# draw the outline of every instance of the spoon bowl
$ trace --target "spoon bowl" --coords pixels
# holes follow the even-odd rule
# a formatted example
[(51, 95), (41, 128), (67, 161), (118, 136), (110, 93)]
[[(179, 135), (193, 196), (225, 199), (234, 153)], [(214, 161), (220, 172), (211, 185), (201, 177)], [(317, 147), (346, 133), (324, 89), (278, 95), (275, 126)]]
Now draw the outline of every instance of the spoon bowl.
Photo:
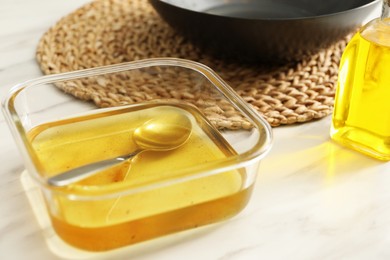
[(135, 130), (133, 134), (133, 140), (141, 150), (162, 151), (166, 151), (175, 149), (183, 145), (188, 139), (192, 131), (192, 125), (190, 119), (186, 116), (182, 114), (176, 113), (167, 113), (164, 117), (158, 118), (154, 118), (149, 120)]
[(133, 138), (134, 142), (137, 146), (137, 148), (134, 152), (121, 156), (85, 165), (59, 174), (48, 179), (48, 184), (53, 186), (62, 187), (79, 181), (96, 174), (101, 171), (119, 164), (133, 157), (146, 150), (155, 151), (167, 151), (176, 149), (185, 144), (189, 138), (192, 132), (192, 124), (188, 116), (182, 113), (174, 112), (167, 112), (164, 116), (157, 118), (153, 118), (147, 121), (133, 131)]

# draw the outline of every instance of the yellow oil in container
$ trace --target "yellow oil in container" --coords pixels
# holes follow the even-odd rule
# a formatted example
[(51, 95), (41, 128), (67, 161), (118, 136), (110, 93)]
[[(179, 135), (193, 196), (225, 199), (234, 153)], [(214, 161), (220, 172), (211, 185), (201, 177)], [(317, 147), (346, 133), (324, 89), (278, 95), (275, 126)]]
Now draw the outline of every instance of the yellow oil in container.
[[(63, 240), (76, 247), (93, 251), (103, 251), (135, 243), (182, 230), (220, 221), (236, 214), (246, 205), (252, 189), (251, 185), (245, 186), (246, 174), (244, 170), (233, 170), (167, 185), (158, 185), (154, 188), (142, 190), (144, 186), (196, 175), (198, 166), (210, 162), (223, 164), (226, 159), (237, 154), (221, 135), (197, 110), (186, 106), (171, 106), (149, 105), (145, 107), (122, 109), (53, 122), (35, 127), (28, 135), (32, 148), (36, 155), (36, 163), (44, 176), (48, 177), (90, 162), (102, 160), (131, 152), (136, 148), (130, 133), (148, 119), (161, 116), (168, 111), (176, 111), (187, 114), (191, 118), (193, 131), (186, 144), (174, 150), (161, 152), (145, 151), (132, 160), (65, 187), (58, 188), (58, 192), (51, 192), (45, 198), (54, 229)], [(108, 195), (127, 190), (138, 190), (129, 194), (124, 193), (113, 196)]]
[[(331, 133), (331, 138), (337, 142), (348, 147), (381, 160), (390, 160), (390, 22), (389, 18), (379, 18), (370, 22), (361, 29), (352, 39), (347, 46), (344, 52), (341, 60), (338, 83), (335, 100), (335, 107), (332, 120)], [(387, 9), (387, 0), (384, 7)]]

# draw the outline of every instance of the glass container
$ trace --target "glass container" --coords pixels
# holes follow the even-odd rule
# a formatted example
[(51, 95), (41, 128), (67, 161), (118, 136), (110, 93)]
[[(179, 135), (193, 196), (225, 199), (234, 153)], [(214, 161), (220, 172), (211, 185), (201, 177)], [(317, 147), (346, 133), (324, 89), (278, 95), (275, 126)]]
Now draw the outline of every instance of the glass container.
[[(271, 148), (272, 134), (270, 125), (211, 69), (201, 64), (186, 60), (170, 58), (156, 58), (42, 77), (16, 85), (3, 102), (3, 110), (12, 133), (21, 152), (28, 175), (41, 193), (52, 226), (61, 239), (74, 247), (90, 251), (104, 251), (140, 242), (172, 233), (226, 220), (240, 212), (246, 205), (253, 189), (261, 160)], [(47, 179), (64, 171), (97, 161), (132, 152), (135, 148), (131, 135), (139, 125), (154, 117), (163, 117), (172, 111), (187, 114), (192, 123), (193, 131), (189, 140), (182, 147), (166, 152), (145, 151), (130, 160), (75, 183), (60, 187), (50, 185)], [(124, 105), (98, 109), (94, 104), (75, 99), (59, 91), (57, 87), (64, 89), (89, 87), (98, 85), (108, 87), (112, 93), (123, 93)], [(142, 102), (137, 102), (138, 92), (115, 91), (115, 81), (122, 85), (135, 86), (143, 93), (148, 93)], [(185, 95), (176, 92), (184, 86), (191, 91)], [(227, 120), (218, 121), (221, 116)]]

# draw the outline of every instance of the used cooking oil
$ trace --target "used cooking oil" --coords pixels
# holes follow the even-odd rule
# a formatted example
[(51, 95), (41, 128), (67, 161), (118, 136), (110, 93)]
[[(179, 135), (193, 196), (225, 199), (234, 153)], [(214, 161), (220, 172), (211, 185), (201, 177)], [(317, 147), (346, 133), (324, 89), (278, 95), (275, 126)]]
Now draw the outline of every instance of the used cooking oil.
[[(236, 152), (222, 136), (197, 109), (186, 105), (166, 105), (149, 104), (122, 108), (58, 121), (38, 126), (31, 130), (28, 135), (32, 150), (35, 154), (37, 168), (44, 177), (49, 177), (82, 165), (132, 152), (137, 148), (131, 137), (134, 130), (148, 120), (170, 112), (186, 113), (192, 122), (192, 133), (188, 141), (182, 146), (174, 150), (161, 152), (145, 151), (130, 160), (76, 183), (63, 187), (58, 187), (45, 198), (54, 229), (63, 240), (76, 247), (92, 251), (103, 251), (135, 243), (179, 231), (223, 220), (239, 212), (247, 204), (252, 188), (245, 185), (246, 174), (244, 170), (235, 170), (197, 177), (199, 166), (212, 162), (222, 167), (226, 158), (235, 156)], [(184, 177), (189, 179), (185, 181), (173, 182)]]
[[(332, 120), (331, 133), (332, 139), (348, 147), (381, 160), (390, 160), (390, 45), (390, 18), (379, 18), (370, 22), (366, 25), (351, 39), (344, 52), (341, 60), (338, 83), (335, 100), (335, 107)], [(383, 10), (387, 10), (387, 0)]]

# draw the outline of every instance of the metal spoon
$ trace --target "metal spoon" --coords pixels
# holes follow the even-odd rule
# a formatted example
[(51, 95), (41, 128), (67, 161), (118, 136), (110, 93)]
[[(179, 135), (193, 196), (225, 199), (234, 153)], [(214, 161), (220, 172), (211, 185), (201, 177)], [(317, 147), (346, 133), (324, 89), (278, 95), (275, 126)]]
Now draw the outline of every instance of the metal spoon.
[(139, 127), (133, 132), (133, 139), (138, 148), (132, 153), (109, 159), (89, 164), (64, 172), (52, 177), (47, 180), (48, 184), (54, 186), (65, 186), (84, 179), (110, 167), (117, 165), (137, 155), (141, 152), (146, 150), (155, 151), (166, 151), (175, 149), (186, 143), (192, 132), (192, 125), (190, 119), (185, 114), (179, 113), (169, 113), (149, 120)]

